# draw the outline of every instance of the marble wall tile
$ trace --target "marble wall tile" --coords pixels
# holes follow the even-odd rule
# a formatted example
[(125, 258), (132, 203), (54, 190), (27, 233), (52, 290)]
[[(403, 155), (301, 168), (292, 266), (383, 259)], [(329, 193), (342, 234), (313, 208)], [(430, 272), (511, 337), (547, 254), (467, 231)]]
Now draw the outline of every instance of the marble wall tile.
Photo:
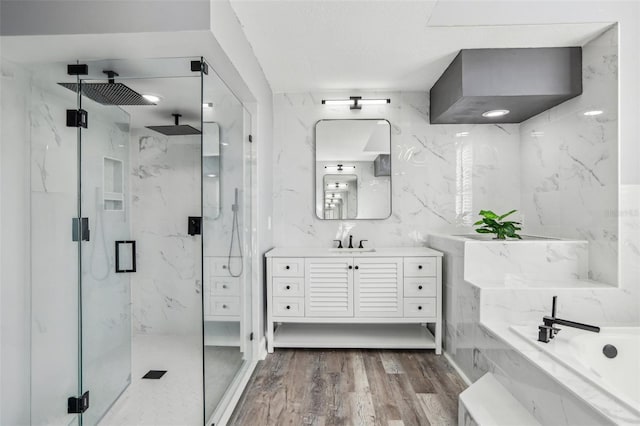
[(464, 274), (465, 280), (473, 282), (488, 280), (504, 281), (506, 277), (518, 277), (532, 279), (552, 280), (567, 279), (586, 279), (588, 268), (588, 243), (584, 241), (520, 241), (506, 242), (490, 241), (486, 242), (476, 241), (467, 241), (465, 245), (465, 257)]
[[(618, 198), (618, 31), (615, 25), (583, 47), (583, 94), (542, 113), (522, 123), (520, 127), (521, 183), (521, 204), (524, 217), (524, 233), (588, 240), (589, 244), (589, 278), (612, 284), (618, 284), (618, 222), (616, 214)], [(584, 111), (602, 110), (603, 114), (595, 116), (584, 116)]]
[[(333, 239), (345, 239), (350, 232), (357, 238), (369, 239), (372, 246), (392, 246), (423, 245), (429, 233), (442, 232), (465, 233), (481, 208), (501, 210), (519, 208), (517, 169), (519, 131), (517, 125), (430, 125), (428, 118), (428, 92), (364, 92), (363, 97), (389, 97), (392, 103), (387, 106), (377, 106), (354, 112), (340, 107), (326, 107), (321, 104), (322, 99), (349, 97), (349, 92), (329, 92), (321, 93), (275, 94), (274, 183), (274, 246), (328, 247)], [(392, 216), (387, 220), (327, 221), (317, 219), (315, 213), (314, 151), (315, 153), (314, 126), (319, 119), (350, 119), (355, 118), (388, 119), (392, 127)]]
[(187, 217), (201, 215), (200, 186), (201, 182), (200, 169), (201, 153), (200, 136), (181, 136), (167, 137), (148, 130), (133, 130), (131, 141), (131, 159), (130, 174), (131, 184), (132, 236), (137, 242), (137, 272), (132, 275), (132, 296), (133, 328), (136, 333), (173, 334), (198, 334), (201, 329), (202, 308), (201, 301), (201, 253), (200, 236), (190, 236), (187, 232)]
[(30, 333), (31, 322), (29, 272), (29, 237), (30, 223), (29, 208), (31, 195), (27, 169), (30, 162), (29, 119), (31, 73), (25, 68), (8, 61), (3, 56), (0, 68), (1, 101), (0, 110), (1, 122), (0, 129), (0, 184), (1, 188), (0, 217), (1, 234), (0, 245), (0, 321), (2, 328), (0, 335), (0, 392), (2, 396), (2, 406), (0, 412), (0, 424), (28, 424), (30, 415)]

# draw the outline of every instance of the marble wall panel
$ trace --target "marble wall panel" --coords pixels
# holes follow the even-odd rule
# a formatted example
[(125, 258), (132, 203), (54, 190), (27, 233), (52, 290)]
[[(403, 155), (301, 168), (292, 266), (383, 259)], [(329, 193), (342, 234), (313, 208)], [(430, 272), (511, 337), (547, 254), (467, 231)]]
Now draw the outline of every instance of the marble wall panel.
[[(588, 240), (589, 244), (589, 278), (612, 284), (618, 284), (618, 220), (617, 215), (618, 195), (618, 30), (615, 26), (583, 46), (583, 94), (544, 112), (522, 123), (520, 128), (521, 180), (521, 204), (524, 217), (524, 231), (529, 234)], [(602, 115), (584, 116), (585, 111), (602, 110)]]
[(188, 216), (201, 216), (200, 187), (201, 183), (200, 168), (201, 155), (200, 136), (164, 136), (149, 130), (134, 130), (132, 134), (130, 175), (131, 181), (132, 236), (137, 242), (137, 272), (132, 275), (132, 295), (133, 327), (135, 332), (145, 334), (198, 334), (201, 329), (202, 308), (201, 295), (201, 237), (188, 235), (187, 222)]
[[(428, 234), (439, 231), (457, 233), (467, 232), (480, 209), (494, 209), (500, 211), (519, 207), (518, 187), (519, 131), (517, 125), (430, 125), (428, 117), (428, 92), (375, 92), (361, 93), (362, 97), (391, 98), (391, 104), (384, 106), (375, 106), (356, 111), (343, 107), (328, 107), (321, 104), (322, 99), (344, 98), (354, 94), (346, 92), (280, 94), (274, 97), (275, 112), (274, 165), (274, 246), (329, 247), (333, 239), (345, 239), (350, 232), (358, 239), (368, 239), (373, 247), (423, 245)], [(387, 220), (325, 221), (316, 218), (315, 210), (314, 155), (315, 151), (314, 128), (316, 121), (323, 119), (351, 119), (355, 118), (386, 119), (391, 123), (392, 151), (392, 216)]]

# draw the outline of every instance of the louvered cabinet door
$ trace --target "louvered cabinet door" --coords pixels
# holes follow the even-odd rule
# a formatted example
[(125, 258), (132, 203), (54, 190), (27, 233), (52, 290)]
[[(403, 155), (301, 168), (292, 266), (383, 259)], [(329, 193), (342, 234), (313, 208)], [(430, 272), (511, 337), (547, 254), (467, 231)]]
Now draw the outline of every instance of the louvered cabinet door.
[(305, 317), (353, 317), (353, 258), (306, 258), (305, 263)]
[(355, 317), (403, 317), (403, 258), (366, 258), (360, 259), (354, 258), (354, 275)]

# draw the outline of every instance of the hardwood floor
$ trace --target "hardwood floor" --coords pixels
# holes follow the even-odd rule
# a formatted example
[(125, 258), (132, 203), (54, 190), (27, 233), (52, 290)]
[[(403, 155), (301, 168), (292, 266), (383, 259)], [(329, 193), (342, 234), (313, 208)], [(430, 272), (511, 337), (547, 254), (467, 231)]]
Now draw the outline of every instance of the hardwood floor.
[(274, 353), (259, 363), (249, 383), (230, 420), (228, 425), (247, 426), (288, 425), (373, 425), (393, 426), (434, 425), (457, 425), (458, 394), (467, 387), (443, 356), (438, 356), (430, 351), (277, 349)]

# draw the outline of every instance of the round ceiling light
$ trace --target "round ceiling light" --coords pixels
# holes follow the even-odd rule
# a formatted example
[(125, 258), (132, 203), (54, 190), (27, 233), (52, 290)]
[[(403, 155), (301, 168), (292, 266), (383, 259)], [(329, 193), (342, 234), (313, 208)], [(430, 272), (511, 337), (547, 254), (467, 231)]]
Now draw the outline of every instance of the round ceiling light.
[(594, 116), (602, 114), (604, 112), (601, 110), (590, 110), (592, 111), (588, 111), (584, 112), (584, 115), (587, 116)]
[(498, 110), (493, 110), (487, 111), (483, 113), (482, 114), (483, 117), (492, 118), (504, 116), (510, 113), (510, 111), (505, 109), (500, 109)]
[(143, 94), (142, 97), (148, 101), (154, 103), (156, 103), (160, 101), (160, 98), (157, 96), (149, 94)]

